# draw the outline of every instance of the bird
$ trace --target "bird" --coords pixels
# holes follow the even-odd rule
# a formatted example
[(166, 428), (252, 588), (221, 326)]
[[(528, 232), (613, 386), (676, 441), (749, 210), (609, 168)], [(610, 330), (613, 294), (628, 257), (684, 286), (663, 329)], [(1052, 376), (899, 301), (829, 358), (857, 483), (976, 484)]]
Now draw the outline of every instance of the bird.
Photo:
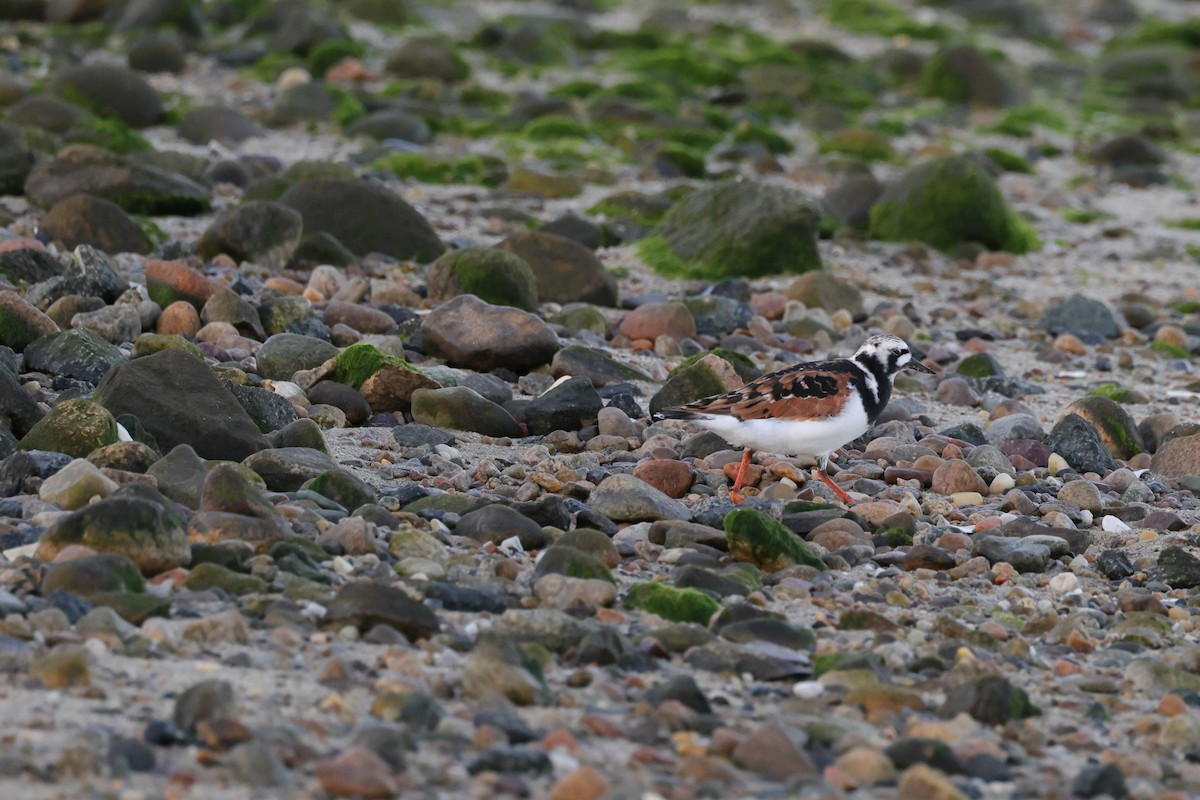
[(818, 461), (817, 476), (847, 505), (854, 500), (826, 475), (831, 452), (865, 433), (876, 422), (891, 396), (895, 374), (906, 368), (932, 374), (933, 370), (914, 357), (908, 344), (896, 335), (871, 335), (851, 357), (798, 363), (756, 379), (735, 390), (659, 411), (661, 418), (689, 420), (720, 435), (730, 443), (745, 448), (730, 496), (735, 504), (744, 501), (740, 492), (753, 449), (814, 458)]

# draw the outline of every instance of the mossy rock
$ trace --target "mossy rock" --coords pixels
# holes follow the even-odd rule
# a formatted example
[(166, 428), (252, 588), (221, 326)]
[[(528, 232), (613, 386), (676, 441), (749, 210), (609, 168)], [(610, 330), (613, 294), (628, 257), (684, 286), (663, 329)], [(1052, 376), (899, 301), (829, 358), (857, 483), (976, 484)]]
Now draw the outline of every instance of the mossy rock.
[(269, 588), (269, 584), (261, 578), (231, 570), (223, 566), (208, 561), (195, 566), (187, 577), (185, 585), (189, 590), (198, 591), (214, 588), (219, 588), (235, 596), (265, 593)]
[(684, 367), (670, 377), (661, 390), (651, 398), (649, 409), (652, 414), (671, 407), (678, 406), (703, 398), (725, 393), (741, 387), (744, 383), (730, 362), (714, 354), (706, 354), (693, 363)]
[(364, 505), (375, 502), (375, 492), (369, 485), (345, 469), (337, 468), (323, 473), (305, 483), (301, 488), (311, 490), (337, 503), (350, 512)]
[(799, 273), (820, 268), (821, 263), (816, 244), (820, 229), (821, 214), (818, 205), (798, 190), (787, 187), (750, 181), (726, 181), (692, 192), (670, 210), (659, 225), (638, 246), (640, 256), (660, 274), (674, 277), (715, 279), (739, 275), (753, 277), (783, 273)]
[(18, 447), (25, 450), (43, 450), (64, 453), (71, 456), (82, 458), (98, 448), (118, 442), (117, 423), (112, 414), (102, 406), (90, 400), (80, 398), (65, 400), (55, 405), (47, 416), (38, 421), (19, 442)]
[(534, 573), (535, 579), (548, 574), (559, 574), (578, 579), (596, 579), (615, 584), (615, 580), (606, 564), (597, 556), (574, 547), (554, 545), (548, 548), (539, 560)]
[(670, 210), (675, 202), (664, 194), (651, 194), (629, 190), (622, 190), (606, 196), (587, 210), (589, 214), (606, 217), (611, 220), (619, 220), (631, 222), (648, 228), (658, 224)]
[(829, 134), (821, 143), (820, 150), (824, 153), (835, 153), (853, 156), (869, 161), (891, 161), (895, 156), (895, 150), (887, 137), (878, 132), (860, 128), (849, 128)]
[(743, 353), (726, 348), (718, 347), (707, 353), (702, 353), (690, 356), (671, 372), (672, 377), (696, 363), (707, 355), (717, 356), (729, 363), (740, 378), (745, 382), (749, 382), (758, 378), (764, 374), (754, 361)]
[(538, 301), (537, 278), (531, 266), (519, 255), (494, 248), (479, 246), (450, 251), (437, 258), (429, 269), (428, 284), (430, 299), (439, 302), (461, 294), (474, 294), (489, 304), (512, 306), (528, 311), (536, 311)]
[(638, 583), (630, 588), (625, 597), (624, 603), (625, 607), (640, 609), (657, 615), (670, 621), (695, 623), (701, 625), (707, 625), (712, 616), (720, 609), (719, 603), (709, 595), (697, 590), (688, 588), (682, 589), (657, 582)]
[(938, 98), (949, 103), (1001, 108), (1015, 106), (1023, 100), (1025, 93), (999, 62), (993, 59), (990, 54), (973, 45), (965, 44), (942, 49), (927, 62), (920, 77), (920, 91), (925, 96)]
[(179, 334), (169, 335), (150, 333), (142, 333), (133, 343), (133, 358), (151, 355), (165, 349), (181, 349), (203, 360), (203, 353), (198, 346)]
[(491, 156), (473, 154), (461, 157), (431, 157), (424, 153), (403, 152), (389, 154), (378, 159), (371, 164), (372, 169), (385, 170), (392, 173), (398, 178), (412, 178), (421, 182), (448, 185), (463, 184), (493, 187), (503, 184), (508, 178), (508, 167), (501, 159)]
[(724, 526), (730, 553), (736, 560), (750, 562), (766, 572), (774, 572), (795, 564), (803, 564), (823, 570), (827, 567), (824, 562), (810, 551), (803, 541), (780, 523), (752, 509), (736, 509), (725, 516)]
[(976, 160), (962, 156), (950, 156), (929, 161), (909, 170), (889, 184), (870, 212), (870, 236), (887, 241), (920, 241), (942, 250), (949, 250), (961, 244), (975, 242), (992, 249), (1019, 254), (1039, 249), (1041, 244), (1029, 223), (1011, 209), (996, 184)]
[(148, 619), (155, 617), (170, 618), (171, 602), (169, 598), (162, 598), (151, 594), (139, 592), (114, 591), (95, 594), (87, 598), (96, 607), (102, 606), (111, 608), (127, 622), (139, 626)]
[(956, 372), (963, 377), (979, 379), (1004, 375), (1003, 369), (995, 357), (988, 353), (975, 353), (966, 357), (958, 365)]
[(358, 388), (385, 365), (389, 365), (419, 373), (418, 369), (402, 358), (385, 354), (372, 344), (358, 343), (347, 348), (335, 357), (335, 366), (333, 380)]
[(1137, 425), (1130, 415), (1119, 403), (1105, 396), (1094, 394), (1076, 400), (1064, 410), (1063, 415), (1074, 414), (1091, 423), (1098, 430), (1103, 444), (1116, 459), (1126, 460), (1144, 451), (1145, 447)]

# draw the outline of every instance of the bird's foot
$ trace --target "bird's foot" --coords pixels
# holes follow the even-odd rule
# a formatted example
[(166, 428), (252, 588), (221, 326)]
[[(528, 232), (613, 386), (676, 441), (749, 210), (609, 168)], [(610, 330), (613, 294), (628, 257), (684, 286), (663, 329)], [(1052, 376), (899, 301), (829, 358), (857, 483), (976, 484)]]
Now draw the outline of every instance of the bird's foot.
[(816, 476), (824, 483), (848, 506), (852, 506), (857, 502), (852, 498), (839, 486), (821, 470), (817, 469), (815, 472)]
[(745, 498), (740, 491), (735, 490), (731, 490), (729, 494), (730, 499), (733, 504), (738, 505), (742, 504)]

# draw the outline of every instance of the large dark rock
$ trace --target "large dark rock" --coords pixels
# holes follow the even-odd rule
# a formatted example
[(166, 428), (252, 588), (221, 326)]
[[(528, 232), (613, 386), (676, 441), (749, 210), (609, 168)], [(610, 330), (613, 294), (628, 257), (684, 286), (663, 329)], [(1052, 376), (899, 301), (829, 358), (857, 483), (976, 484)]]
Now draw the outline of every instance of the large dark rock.
[(71, 101), (76, 102), (101, 115), (115, 117), (131, 127), (143, 128), (160, 122), (165, 112), (158, 94), (142, 75), (126, 67), (109, 64), (81, 64), (67, 67), (52, 75), (47, 81), (46, 90)]
[(603, 404), (600, 396), (588, 377), (572, 377), (531, 401), (525, 409), (525, 419), (531, 434), (544, 435), (556, 430), (574, 431), (595, 420)]
[(130, 252), (144, 254), (150, 250), (150, 242), (135, 221), (117, 205), (106, 199), (81, 194), (67, 198), (55, 204), (42, 220), (41, 229), (44, 235), (70, 249), (82, 244), (88, 244), (110, 253)]
[(531, 267), (536, 279), (537, 298), (542, 301), (563, 303), (584, 302), (610, 307), (617, 306), (618, 291), (615, 279), (609, 275), (596, 255), (587, 248), (567, 238), (539, 231), (522, 231), (502, 241), (497, 247), (522, 259)]
[(93, 384), (98, 383), (114, 366), (127, 362), (127, 357), (119, 348), (92, 331), (84, 328), (75, 328), (41, 337), (27, 346), (24, 352), (27, 368), (85, 381)]
[(46, 531), (39, 544), (36, 555), (40, 561), (49, 562), (64, 548), (71, 545), (84, 545), (102, 553), (121, 553), (130, 558), (144, 574), (152, 575), (186, 564), (190, 559), (190, 551), (182, 519), (177, 514), (149, 500), (130, 496), (114, 496), (86, 506), (58, 520)]
[(1109, 471), (1116, 468), (1116, 462), (1104, 442), (1100, 432), (1091, 422), (1076, 414), (1070, 413), (1063, 417), (1052, 429), (1045, 443), (1051, 450), (1064, 458), (1071, 467), (1081, 472), (1094, 472), (1103, 476)]
[(549, 362), (560, 346), (558, 338), (546, 323), (535, 315), (510, 307), (489, 305), (473, 295), (460, 295), (435, 309), (424, 320), (421, 329), (425, 344), (431, 354), (444, 358), (450, 365), (479, 370), (489, 370), (501, 367), (523, 371)]
[(400, 587), (365, 580), (358, 580), (344, 585), (329, 604), (323, 622), (325, 626), (335, 630), (350, 624), (365, 633), (378, 624), (394, 628), (411, 640), (427, 638), (438, 632), (440, 623), (432, 610), (412, 598)]
[(430, 266), (428, 281), (429, 299), (435, 302), (441, 302), (462, 294), (473, 294), (490, 304), (511, 306), (528, 311), (536, 311), (538, 299), (538, 280), (530, 265), (518, 255), (488, 247), (468, 247), (444, 253)]
[(130, 213), (158, 215), (162, 214), (195, 215), (209, 209), (209, 192), (193, 180), (163, 169), (134, 162), (106, 150), (87, 146), (74, 146), (61, 152), (58, 158), (39, 161), (30, 172), (24, 186), (24, 193), (31, 202), (47, 207), (75, 194), (87, 194), (108, 199)]
[(168, 349), (113, 368), (97, 387), (95, 395), (98, 401), (116, 415), (132, 414), (163, 448), (169, 449), (181, 444), (190, 444), (201, 457), (239, 461), (270, 445), (249, 415), (225, 388), (203, 361), (179, 349)]
[(196, 253), (207, 260), (222, 252), (237, 261), (251, 261), (269, 269), (278, 269), (285, 265), (300, 242), (303, 226), (301, 215), (294, 209), (274, 202), (253, 201), (222, 211), (196, 243)]
[(300, 212), (306, 233), (328, 232), (356, 255), (378, 252), (400, 259), (433, 260), (446, 249), (430, 224), (418, 211), (393, 192), (380, 185), (367, 181), (333, 178), (318, 178), (298, 183), (288, 188), (280, 198), (279, 202)]

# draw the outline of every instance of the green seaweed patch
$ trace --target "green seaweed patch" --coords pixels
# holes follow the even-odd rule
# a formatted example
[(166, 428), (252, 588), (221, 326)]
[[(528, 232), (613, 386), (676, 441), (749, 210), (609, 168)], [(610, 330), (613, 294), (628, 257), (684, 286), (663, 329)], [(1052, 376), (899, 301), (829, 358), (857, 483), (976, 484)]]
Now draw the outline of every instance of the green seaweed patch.
[(273, 51), (266, 54), (247, 68), (247, 73), (256, 80), (267, 83), (274, 83), (284, 71), (292, 67), (303, 66), (303, 62), (296, 56), (289, 52), (283, 51)]
[(475, 83), (471, 83), (461, 86), (458, 90), (459, 99), (465, 105), (486, 109), (499, 113), (506, 110), (512, 105), (513, 99), (511, 95), (505, 92)]
[(321, 77), (333, 66), (345, 58), (350, 57), (358, 58), (364, 55), (366, 51), (365, 46), (358, 41), (347, 39), (337, 39), (319, 43), (308, 53), (308, 64), (310, 73), (315, 76)]
[(913, 19), (902, 9), (883, 0), (829, 0), (826, 9), (826, 14), (830, 22), (848, 31), (890, 37), (905, 36), (915, 39), (942, 41), (950, 38), (951, 30), (943, 25), (922, 23)]
[(675, 144), (666, 144), (655, 153), (655, 160), (663, 162), (676, 170), (683, 176), (688, 178), (701, 179), (705, 178), (708, 173), (705, 155), (701, 152), (683, 145)]
[(1153, 43), (1175, 43), (1184, 45), (1190, 48), (1200, 48), (1200, 19), (1191, 19), (1175, 22), (1169, 22), (1157, 19), (1151, 19), (1146, 21), (1137, 32), (1125, 41), (1132, 43), (1142, 44)]
[(1031, 162), (1025, 158), (1001, 148), (992, 147), (984, 149), (983, 154), (1004, 171), (1019, 174), (1034, 174), (1035, 170)]
[(369, 378), (386, 365), (393, 365), (420, 374), (424, 374), (404, 359), (383, 353), (373, 345), (361, 343), (350, 346), (335, 357), (335, 362), (333, 379), (338, 382), (349, 385), (357, 389)]
[(698, 88), (731, 85), (737, 81), (737, 68), (725, 59), (714, 54), (704, 52), (692, 42), (680, 42), (649, 51), (639, 50), (625, 50), (614, 53), (615, 66), (622, 66), (630, 72), (667, 85), (690, 90)]
[(712, 616), (720, 610), (720, 605), (714, 598), (696, 589), (675, 587), (659, 582), (643, 582), (630, 587), (624, 600), (624, 605), (629, 608), (640, 609), (657, 615), (665, 619), (677, 622), (689, 622), (701, 625), (707, 625)]
[(153, 150), (151, 143), (137, 131), (115, 117), (83, 117), (66, 136), (67, 140), (73, 142), (84, 142), (104, 148), (119, 154), (125, 154)]
[(589, 105), (594, 106), (601, 103), (619, 99), (636, 101), (648, 108), (669, 115), (675, 114), (679, 107), (679, 96), (670, 86), (659, 83), (632, 81), (618, 83), (597, 92), (589, 97)]
[(760, 123), (750, 122), (743, 122), (738, 125), (734, 132), (733, 141), (738, 144), (760, 144), (766, 147), (769, 152), (776, 154), (783, 154), (791, 152), (794, 148), (789, 140), (769, 127)]
[(194, 216), (211, 210), (209, 198), (197, 195), (180, 194), (176, 195), (166, 195), (133, 191), (126, 192), (114, 192), (107, 194), (106, 198), (120, 206), (132, 215), (160, 215)]
[(1200, 231), (1200, 218), (1194, 217), (1180, 218), (1171, 220), (1167, 220), (1163, 223), (1169, 227), (1185, 230), (1196, 231)]
[(399, 178), (411, 178), (424, 183), (441, 184), (469, 184), (493, 187), (501, 184), (507, 179), (507, 168), (503, 161), (492, 156), (470, 155), (458, 158), (436, 158), (414, 152), (401, 152), (387, 155), (373, 162), (372, 168), (390, 172)]
[(1192, 258), (1197, 261), (1200, 261), (1200, 245), (1188, 244), (1185, 247), (1185, 252)]
[(1179, 304), (1174, 307), (1174, 310), (1183, 314), (1192, 314), (1200, 312), (1200, 301), (1190, 300)]
[(727, 514), (724, 520), (724, 528), (730, 552), (734, 559), (751, 563), (766, 572), (775, 572), (794, 564), (808, 565), (821, 570), (826, 569), (826, 564), (809, 549), (802, 540), (779, 522), (752, 509), (739, 508)]
[(531, 141), (540, 142), (554, 142), (566, 139), (587, 139), (595, 137), (595, 132), (587, 123), (572, 117), (560, 115), (548, 115), (532, 120), (522, 130), (520, 134)]
[(332, 114), (334, 120), (343, 127), (352, 123), (365, 115), (366, 109), (363, 101), (352, 92), (340, 86), (329, 86), (328, 90), (334, 101), (334, 106)]
[(595, 81), (584, 79), (576, 79), (558, 85), (546, 92), (549, 97), (563, 99), (587, 99), (601, 91), (604, 87)]
[(1032, 104), (1009, 110), (998, 123), (986, 129), (988, 132), (1004, 134), (1021, 138), (1030, 138), (1038, 126), (1056, 132), (1067, 132), (1068, 122), (1062, 113), (1055, 109), (1044, 105)]
[(869, 664), (861, 654), (833, 651), (817, 653), (812, 657), (813, 673), (814, 677), (818, 677), (826, 673), (856, 669), (869, 668)]
[(1113, 215), (1103, 211), (1092, 209), (1064, 209), (1061, 214), (1065, 220), (1074, 224), (1086, 224), (1113, 219)]
[(1150, 345), (1151, 350), (1168, 358), (1190, 359), (1191, 355), (1190, 351), (1183, 347), (1159, 340), (1154, 340)]
[(879, 132), (861, 128), (851, 128), (831, 133), (822, 140), (820, 147), (821, 153), (835, 153), (849, 155), (869, 161), (891, 161), (896, 154), (891, 142)]
[(1095, 387), (1091, 390), (1090, 394), (1107, 398), (1116, 402), (1124, 402), (1128, 397), (1130, 393), (1130, 389), (1115, 382), (1105, 382)]
[(887, 545), (894, 548), (898, 547), (911, 546), (913, 542), (912, 534), (907, 530), (899, 527), (889, 529), (882, 534), (883, 538)]

